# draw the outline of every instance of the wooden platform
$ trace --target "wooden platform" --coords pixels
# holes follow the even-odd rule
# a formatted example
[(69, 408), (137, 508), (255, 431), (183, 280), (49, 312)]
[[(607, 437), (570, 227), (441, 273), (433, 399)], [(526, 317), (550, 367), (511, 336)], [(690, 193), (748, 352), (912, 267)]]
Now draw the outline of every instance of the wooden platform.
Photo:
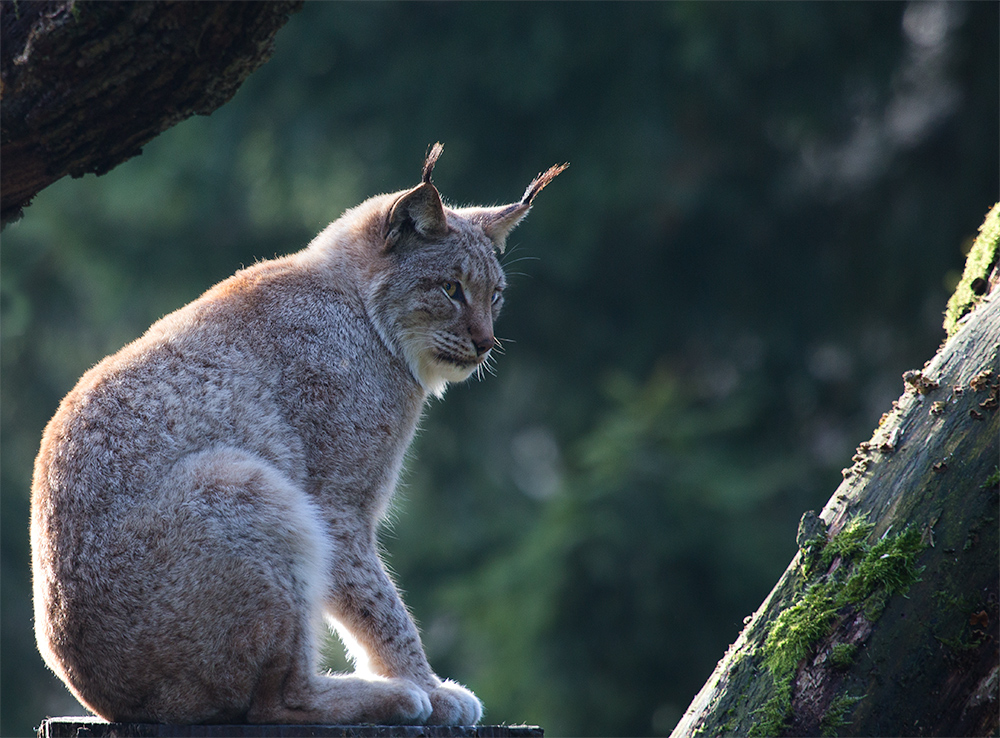
[(543, 738), (545, 732), (537, 726), (480, 725), (476, 726), (394, 726), (370, 725), (176, 725), (141, 723), (109, 723), (97, 718), (76, 717), (46, 719), (38, 729), (38, 738)]

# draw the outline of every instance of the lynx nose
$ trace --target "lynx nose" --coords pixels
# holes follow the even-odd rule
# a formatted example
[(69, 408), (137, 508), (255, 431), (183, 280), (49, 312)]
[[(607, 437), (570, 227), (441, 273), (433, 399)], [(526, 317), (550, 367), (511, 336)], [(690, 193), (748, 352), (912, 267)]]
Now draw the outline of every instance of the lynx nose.
[(487, 316), (474, 316), (467, 324), (468, 334), (475, 348), (477, 358), (481, 358), (496, 345), (496, 341), (493, 332), (492, 320)]
[(492, 335), (488, 335), (480, 338), (473, 337), (473, 342), (476, 349), (477, 356), (481, 356), (493, 348), (495, 344), (495, 339)]

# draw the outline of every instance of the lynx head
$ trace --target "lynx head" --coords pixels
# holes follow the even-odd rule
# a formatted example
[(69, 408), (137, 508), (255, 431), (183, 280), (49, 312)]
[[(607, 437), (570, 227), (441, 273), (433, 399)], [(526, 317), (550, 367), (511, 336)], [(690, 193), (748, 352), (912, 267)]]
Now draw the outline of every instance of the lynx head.
[(410, 190), (374, 198), (357, 209), (365, 214), (369, 260), (365, 298), (369, 314), (386, 344), (406, 360), (414, 376), (428, 392), (441, 397), (448, 382), (464, 380), (484, 365), (497, 343), (493, 326), (501, 308), (506, 281), (496, 254), (504, 250), (506, 236), (528, 212), (534, 198), (566, 165), (552, 167), (534, 180), (518, 203), (496, 207), (452, 208), (444, 205), (430, 175), (444, 147), (435, 143), (426, 157), (421, 183)]

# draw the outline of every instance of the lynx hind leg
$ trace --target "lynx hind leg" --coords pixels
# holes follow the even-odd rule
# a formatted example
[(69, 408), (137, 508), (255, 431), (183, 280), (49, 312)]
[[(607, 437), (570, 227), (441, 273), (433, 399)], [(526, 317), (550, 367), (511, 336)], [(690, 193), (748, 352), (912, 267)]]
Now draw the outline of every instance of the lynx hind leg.
[[(185, 466), (190, 488), (198, 493), (187, 505), (209, 504), (223, 524), (216, 534), (226, 537), (240, 560), (254, 562), (261, 577), (246, 577), (244, 597), (227, 597), (224, 606), (239, 611), (245, 622), (232, 624), (232, 632), (239, 634), (232, 646), (234, 658), (228, 661), (241, 672), (228, 674), (219, 665), (214, 677), (240, 683), (252, 674), (255, 679), (244, 716), (255, 723), (423, 723), (432, 710), (427, 693), (409, 681), (321, 675), (316, 670), (318, 629), (323, 628), (321, 602), (333, 557), (320, 510), (308, 495), (267, 462), (251, 454), (227, 449), (194, 456)], [(260, 646), (260, 642), (267, 642), (266, 657)], [(250, 654), (238, 653), (245, 646)]]
[(269, 674), (275, 664), (307, 673), (314, 663), (320, 597), (329, 563), (329, 546), (318, 509), (305, 492), (261, 457), (232, 448), (219, 448), (186, 456), (169, 472), (143, 506), (131, 509), (107, 535), (107, 559), (116, 550), (127, 552), (115, 565), (105, 564), (102, 579), (108, 592), (142, 614), (118, 621), (118, 608), (102, 617), (98, 647), (89, 650), (115, 660), (112, 685), (101, 662), (95, 666), (89, 690), (102, 697), (92, 701), (108, 719), (189, 723), (245, 720), (264, 683), (282, 683)]

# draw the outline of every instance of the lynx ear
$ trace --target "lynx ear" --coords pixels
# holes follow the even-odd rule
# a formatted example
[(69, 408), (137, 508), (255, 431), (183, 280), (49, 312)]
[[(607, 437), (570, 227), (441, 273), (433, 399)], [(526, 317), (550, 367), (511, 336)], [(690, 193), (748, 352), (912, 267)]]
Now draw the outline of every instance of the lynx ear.
[(505, 238), (528, 212), (536, 195), (553, 179), (568, 167), (568, 164), (555, 165), (537, 176), (526, 189), (521, 201), (517, 203), (483, 210), (477, 216), (481, 223), (485, 233), (492, 241), (501, 254), (505, 251)]
[(385, 227), (386, 249), (391, 249), (409, 227), (422, 236), (430, 238), (440, 237), (447, 233), (448, 228), (441, 198), (436, 188), (431, 182), (431, 175), (434, 166), (443, 149), (442, 144), (436, 143), (427, 154), (422, 173), (422, 181), (420, 185), (402, 194), (390, 208)]

